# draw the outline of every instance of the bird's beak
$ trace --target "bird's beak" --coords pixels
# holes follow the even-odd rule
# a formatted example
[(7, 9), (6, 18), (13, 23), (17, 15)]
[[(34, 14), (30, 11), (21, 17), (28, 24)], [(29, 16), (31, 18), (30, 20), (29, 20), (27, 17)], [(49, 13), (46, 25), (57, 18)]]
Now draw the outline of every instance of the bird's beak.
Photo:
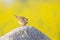
[(15, 15), (14, 15), (17, 19), (19, 17)]

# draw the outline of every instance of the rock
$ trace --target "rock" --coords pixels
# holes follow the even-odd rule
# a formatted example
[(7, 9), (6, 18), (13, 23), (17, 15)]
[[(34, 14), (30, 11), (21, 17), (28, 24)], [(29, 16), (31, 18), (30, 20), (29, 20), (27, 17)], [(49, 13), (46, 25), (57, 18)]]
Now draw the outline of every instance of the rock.
[(0, 40), (50, 40), (48, 37), (41, 32), (34, 28), (34, 27), (22, 26), (24, 27), (19, 27), (13, 30), (0, 38)]

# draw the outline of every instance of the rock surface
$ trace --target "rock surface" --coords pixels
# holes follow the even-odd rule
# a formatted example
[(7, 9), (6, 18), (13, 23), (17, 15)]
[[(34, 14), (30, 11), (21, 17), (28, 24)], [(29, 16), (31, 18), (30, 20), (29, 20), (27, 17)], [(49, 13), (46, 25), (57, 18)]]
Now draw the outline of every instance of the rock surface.
[(23, 26), (25, 27), (19, 27), (15, 29), (1, 37), (0, 36), (0, 40), (50, 40), (47, 36), (42, 33), (33, 27)]

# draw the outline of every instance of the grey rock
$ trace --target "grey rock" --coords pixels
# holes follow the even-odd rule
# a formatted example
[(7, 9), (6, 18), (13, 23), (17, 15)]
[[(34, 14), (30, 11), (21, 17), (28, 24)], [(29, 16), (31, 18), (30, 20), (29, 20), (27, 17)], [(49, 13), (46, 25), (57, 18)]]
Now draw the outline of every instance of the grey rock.
[(25, 27), (19, 27), (13, 30), (0, 38), (0, 40), (50, 40), (50, 38), (38, 30), (33, 27), (23, 26)]

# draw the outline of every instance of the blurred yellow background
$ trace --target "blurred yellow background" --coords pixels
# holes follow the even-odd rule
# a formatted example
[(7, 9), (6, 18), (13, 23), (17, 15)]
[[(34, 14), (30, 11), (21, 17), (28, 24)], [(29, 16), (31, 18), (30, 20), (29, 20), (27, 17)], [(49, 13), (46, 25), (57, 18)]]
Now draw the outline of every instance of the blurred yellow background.
[(23, 16), (29, 19), (29, 23), (28, 24), (29, 26), (33, 26), (45, 34), (49, 37), (52, 39), (50, 40), (60, 40), (60, 1), (58, 0), (0, 0), (0, 36), (1, 36), (7, 33), (13, 29), (19, 26), (18, 22), (17, 21), (17, 20), (14, 15), (21, 16)]

